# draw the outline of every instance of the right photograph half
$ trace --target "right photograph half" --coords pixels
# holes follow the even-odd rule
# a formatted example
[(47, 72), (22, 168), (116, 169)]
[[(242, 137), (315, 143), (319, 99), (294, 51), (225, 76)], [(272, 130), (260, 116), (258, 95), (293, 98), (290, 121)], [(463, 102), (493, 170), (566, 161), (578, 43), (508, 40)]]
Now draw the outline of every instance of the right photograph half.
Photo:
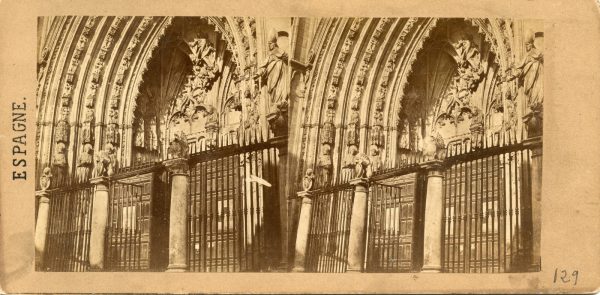
[(290, 92), (287, 167), (288, 222), (287, 228), (290, 269), (296, 272), (426, 272), (481, 273), (536, 272), (541, 271), (543, 258), (540, 254), (541, 214), (544, 39), (543, 22), (538, 20), (466, 18), (293, 18), (290, 41)]

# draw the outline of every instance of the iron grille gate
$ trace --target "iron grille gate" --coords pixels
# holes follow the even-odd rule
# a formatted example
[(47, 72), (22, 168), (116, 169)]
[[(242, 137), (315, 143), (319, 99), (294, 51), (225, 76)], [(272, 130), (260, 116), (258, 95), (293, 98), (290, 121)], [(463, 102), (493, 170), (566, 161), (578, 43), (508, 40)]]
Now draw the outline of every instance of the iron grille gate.
[(81, 184), (67, 189), (50, 192), (49, 201), (49, 222), (47, 232), (47, 240), (45, 252), (45, 270), (52, 271), (68, 271), (72, 272), (81, 271), (87, 271), (89, 268), (89, 249), (93, 194), (93, 186), (89, 184)]
[(507, 150), (485, 154), (478, 157), (470, 157), (457, 161), (447, 168), (444, 175), (443, 229), (443, 267), (446, 272), (498, 272), (525, 271), (522, 266), (527, 264), (526, 253), (530, 252), (531, 235), (529, 223), (531, 213), (530, 202), (530, 150), (517, 145)]
[(305, 267), (307, 272), (345, 272), (347, 267), (347, 261), (348, 241), (350, 230), (350, 219), (352, 210), (353, 194), (353, 188), (347, 185), (335, 187), (331, 190), (318, 192), (312, 197), (313, 206), (312, 204), (311, 218), (306, 255)]
[(422, 177), (418, 177), (416, 173), (397, 176), (373, 183), (369, 195), (369, 207), (367, 239), (366, 264), (366, 272), (406, 272), (416, 270), (420, 267), (419, 262), (419, 252), (421, 224), (418, 219), (421, 215), (421, 199), (425, 192), (419, 184), (423, 184)]
[(166, 265), (168, 241), (168, 208), (169, 199), (166, 193), (168, 186), (162, 179), (169, 179), (162, 169), (154, 169), (161, 166), (123, 171), (123, 175), (117, 175), (110, 180), (109, 197), (109, 220), (106, 232), (105, 269), (113, 271), (126, 271), (163, 270)]
[(279, 213), (277, 193), (277, 148), (267, 148), (251, 151), (225, 150), (223, 154), (199, 159), (191, 166), (188, 217), (188, 263), (190, 271), (209, 272), (262, 271), (274, 266), (278, 260), (278, 233)]

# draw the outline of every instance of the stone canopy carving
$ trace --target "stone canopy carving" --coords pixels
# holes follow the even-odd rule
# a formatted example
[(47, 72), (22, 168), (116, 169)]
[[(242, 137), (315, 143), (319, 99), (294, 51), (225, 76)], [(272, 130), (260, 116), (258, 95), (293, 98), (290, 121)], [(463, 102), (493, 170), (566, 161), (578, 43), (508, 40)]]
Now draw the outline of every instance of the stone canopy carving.
[(198, 35), (193, 41), (187, 42), (190, 52), (188, 55), (192, 63), (193, 74), (187, 76), (187, 80), (176, 97), (169, 113), (169, 121), (176, 117), (183, 117), (190, 118), (199, 110), (206, 109), (205, 101), (207, 93), (212, 89), (212, 86), (219, 76), (219, 70), (216, 63), (216, 52), (214, 48), (205, 37)]

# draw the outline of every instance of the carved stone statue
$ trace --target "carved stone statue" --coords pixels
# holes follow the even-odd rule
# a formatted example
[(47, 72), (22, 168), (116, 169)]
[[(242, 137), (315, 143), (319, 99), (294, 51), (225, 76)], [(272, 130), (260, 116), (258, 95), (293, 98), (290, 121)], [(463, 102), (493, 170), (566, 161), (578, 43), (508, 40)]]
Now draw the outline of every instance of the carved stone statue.
[(308, 191), (311, 190), (314, 184), (314, 174), (313, 169), (309, 168), (308, 168), (305, 173), (302, 184), (304, 191)]
[(331, 109), (335, 108), (335, 104), (337, 100), (338, 90), (337, 86), (331, 85), (328, 93), (327, 100), (327, 108)]
[(373, 124), (373, 127), (370, 134), (371, 144), (373, 144), (379, 147), (381, 147), (384, 145), (385, 137), (383, 133), (383, 114), (380, 112), (376, 112), (374, 118), (375, 120)]
[(355, 162), (354, 163), (355, 158), (358, 153), (358, 147), (355, 145), (350, 145), (349, 147), (348, 145), (348, 150), (344, 158), (343, 168), (354, 168)]
[(508, 81), (518, 78), (519, 80), (519, 84), (523, 87), (524, 93), (527, 99), (527, 105), (530, 107), (543, 103), (543, 54), (534, 44), (534, 36), (530, 35), (525, 44), (527, 53), (521, 62), (513, 68), (508, 71), (507, 80)]
[(318, 159), (317, 164), (320, 169), (320, 176), (321, 184), (325, 185), (329, 184), (333, 166), (331, 155), (331, 148), (328, 144), (323, 144), (321, 150), (321, 154)]
[(175, 138), (171, 141), (169, 146), (168, 149), (168, 153), (172, 155), (175, 158), (187, 158), (188, 154), (188, 145), (187, 140), (185, 134), (181, 133), (182, 134), (175, 134)]
[(347, 139), (347, 145), (356, 145), (357, 147), (359, 140), (359, 120), (360, 120), (358, 111), (352, 111), (351, 115), (350, 120), (348, 123), (346, 141)]
[(425, 156), (427, 160), (444, 159), (446, 152), (446, 147), (443, 139), (439, 133), (436, 133), (425, 137), (424, 140), (422, 150), (423, 155)]
[(266, 81), (267, 94), (268, 94), (270, 102), (270, 109), (269, 113), (277, 112), (281, 104), (287, 103), (288, 98), (287, 75), (288, 54), (278, 47), (277, 40), (277, 35), (275, 31), (272, 31), (269, 37), (268, 45), (269, 49), (269, 53), (266, 60), (258, 69), (259, 76)]
[(89, 171), (91, 170), (93, 163), (93, 148), (91, 144), (85, 143), (81, 152), (78, 157), (78, 162), (76, 172), (76, 176), (79, 181), (86, 181), (89, 176)]
[(45, 167), (43, 170), (42, 174), (40, 177), (40, 186), (42, 190), (46, 190), (50, 188), (51, 184), (52, 175), (50, 167)]
[(376, 146), (372, 145), (370, 148), (370, 155), (369, 157), (371, 165), (370, 164), (371, 171), (370, 169), (371, 174), (381, 169), (382, 165), (382, 162), (379, 148)]
[(409, 123), (407, 119), (404, 119), (401, 124), (400, 129), (399, 127), (400, 133), (400, 137), (398, 141), (398, 148), (402, 150), (410, 150), (410, 134)]
[(324, 144), (333, 144), (335, 136), (335, 127), (333, 122), (335, 113), (332, 109), (327, 112), (327, 117), (322, 129), (321, 138), (321, 143)]
[(54, 159), (53, 164), (58, 167), (65, 168), (67, 167), (67, 157), (66, 152), (67, 154), (67, 148), (64, 142), (58, 142), (56, 145), (56, 150), (54, 154)]
[(109, 151), (105, 150), (101, 150), (96, 153), (95, 165), (94, 174), (95, 177), (105, 177), (110, 175), (109, 173), (111, 169), (111, 158), (109, 155)]
[(362, 153), (361, 153), (355, 156), (355, 163), (354, 170), (355, 168), (354, 178), (363, 178), (367, 177), (367, 169), (370, 164), (370, 160), (368, 156)]

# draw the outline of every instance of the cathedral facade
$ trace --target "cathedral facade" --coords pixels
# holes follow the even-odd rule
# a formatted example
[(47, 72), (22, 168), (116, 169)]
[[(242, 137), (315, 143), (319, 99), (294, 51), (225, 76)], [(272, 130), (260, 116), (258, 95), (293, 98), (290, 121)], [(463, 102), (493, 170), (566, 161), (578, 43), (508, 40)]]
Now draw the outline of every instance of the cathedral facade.
[(299, 272), (508, 272), (539, 271), (543, 90), (543, 25), (535, 21), (499, 19), (369, 18), (148, 17), (63, 16), (38, 19), (38, 59), (36, 185), (36, 268), (40, 271), (151, 271), (234, 272), (290, 271)]

